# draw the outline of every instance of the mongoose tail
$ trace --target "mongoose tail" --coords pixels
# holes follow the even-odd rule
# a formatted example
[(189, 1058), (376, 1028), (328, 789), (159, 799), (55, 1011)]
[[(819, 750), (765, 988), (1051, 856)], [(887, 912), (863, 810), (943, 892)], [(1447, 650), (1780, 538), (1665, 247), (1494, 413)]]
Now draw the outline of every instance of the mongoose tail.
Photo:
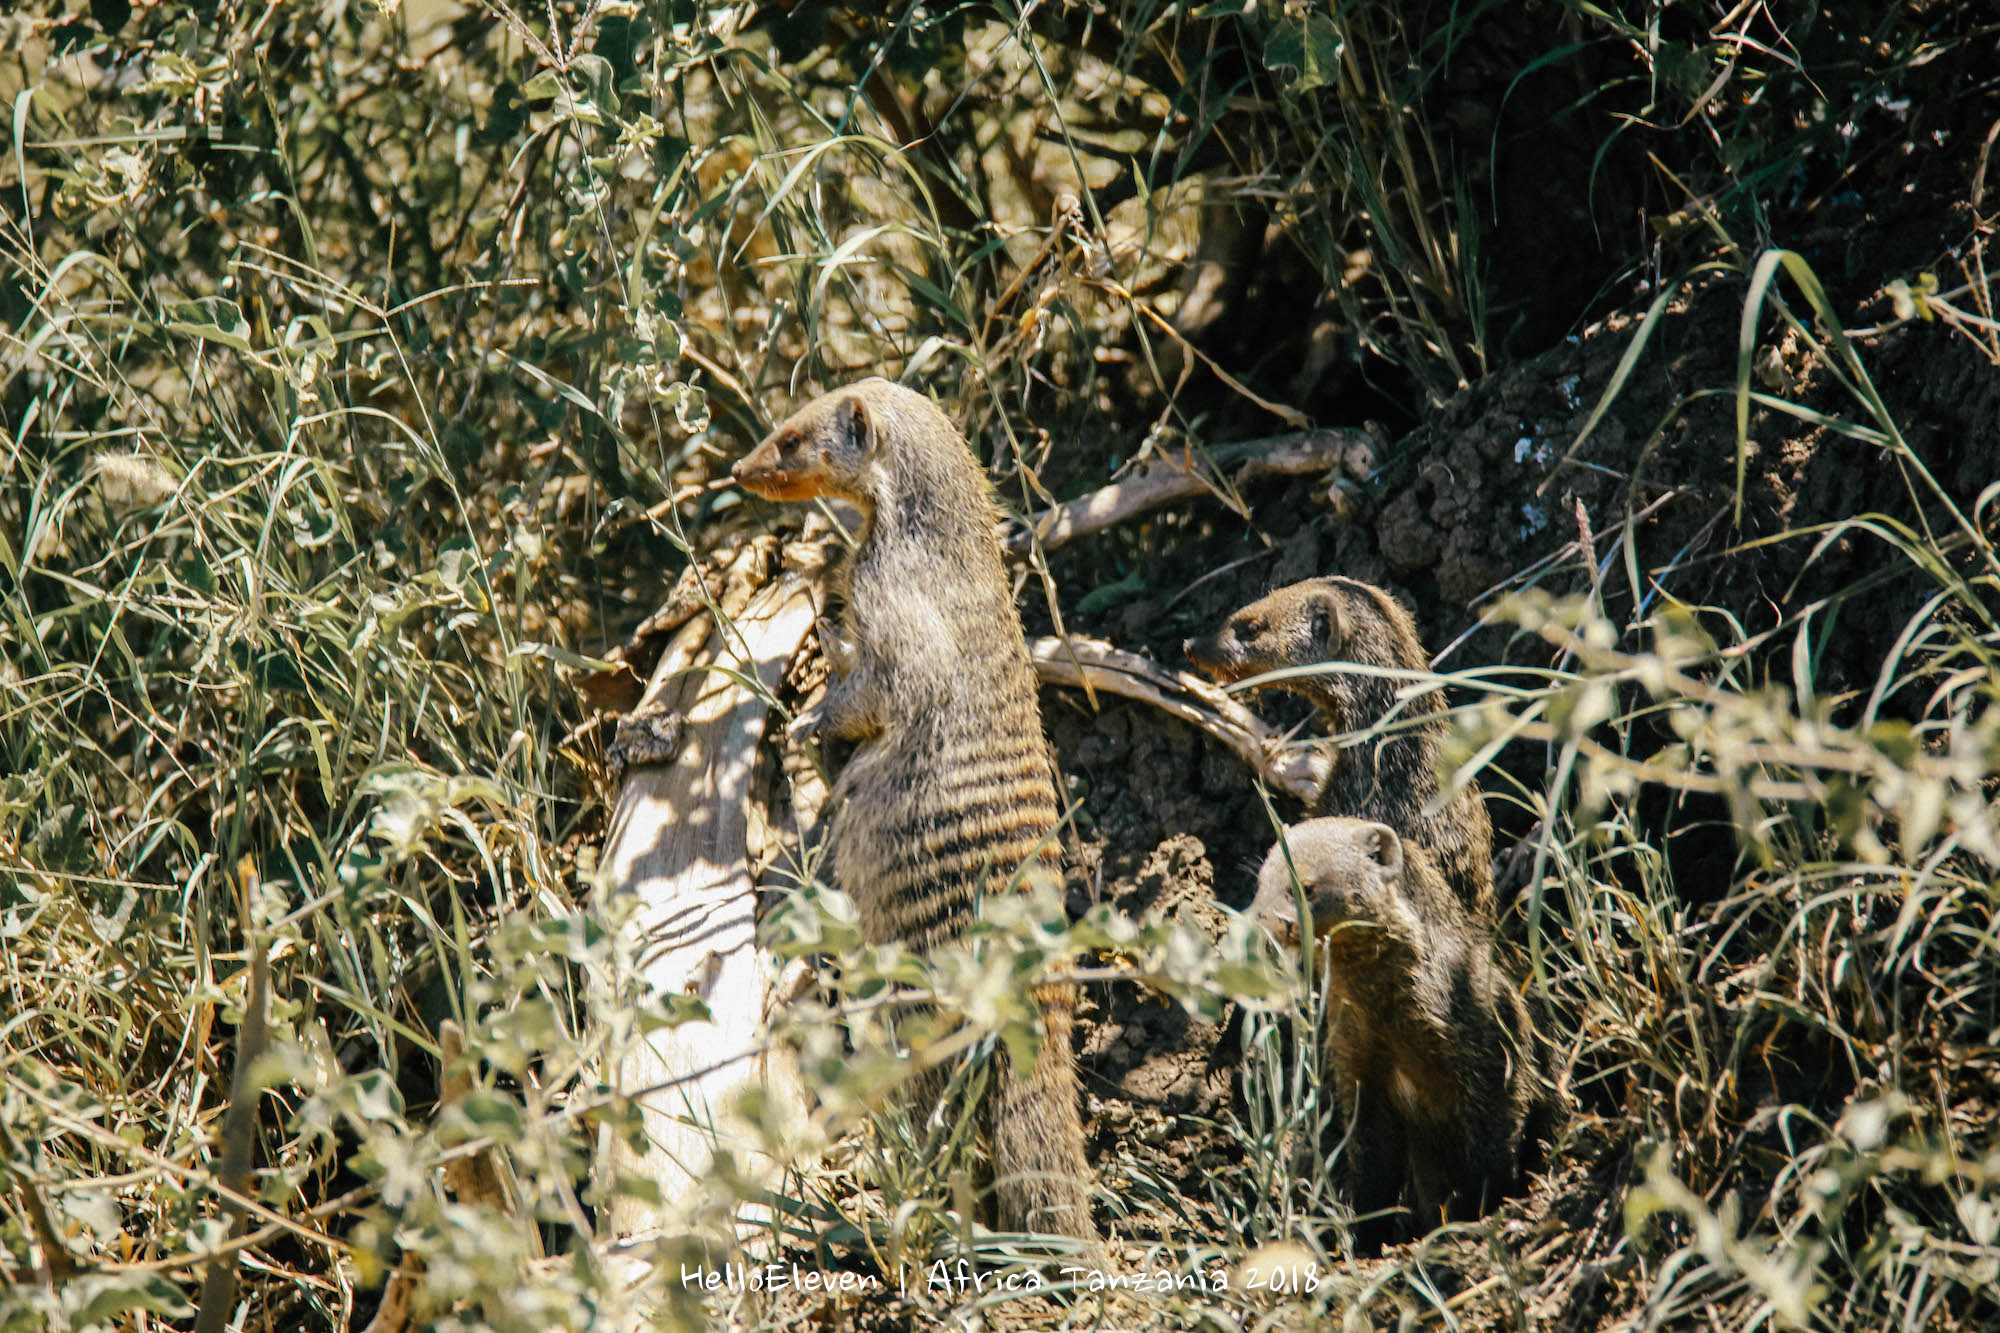
[(1342, 1164), (1351, 1204), (1364, 1214), (1407, 1202), (1414, 1220), (1425, 1228), (1446, 1216), (1477, 1216), (1517, 1183), (1524, 1127), (1545, 1096), (1526, 1005), (1494, 959), (1492, 926), (1466, 909), (1422, 848), (1381, 823), (1324, 817), (1292, 826), (1262, 864), (1253, 908), (1282, 938), (1299, 939), (1292, 875), (1303, 888), (1327, 988), (1323, 1038), (1335, 1096), (1348, 1125)]
[[(1400, 700), (1397, 693), (1409, 682), (1386, 675), (1336, 670), (1289, 678), (1271, 685), (1311, 699), (1331, 733), (1359, 732), (1393, 715), (1410, 724), (1372, 744), (1342, 750), (1333, 777), (1311, 814), (1350, 816), (1382, 823), (1431, 849), (1446, 879), (1474, 912), (1489, 918), (1494, 914), (1490, 820), (1478, 789), (1469, 786), (1433, 814), (1425, 809), (1442, 788), (1437, 759), (1446, 727), (1443, 698), (1436, 690)], [(1200, 671), (1225, 685), (1283, 668), (1346, 663), (1385, 670), (1428, 671), (1430, 664), (1409, 612), (1387, 591), (1357, 580), (1332, 575), (1283, 587), (1233, 613), (1214, 634), (1187, 640), (1183, 650)]]
[(1019, 1077), (1007, 1055), (992, 1116), (999, 1214), (1030, 1231), (1069, 1236), (1084, 1240), (1086, 1256), (1101, 1259), (1088, 1198), (1089, 1171), (1080, 1135), (1069, 1134), (1067, 1126), (1075, 1121), (1079, 1082), (1073, 1050), (1072, 1031), (1077, 998), (1075, 985), (1038, 986), (1033, 993), (1042, 1013), (1046, 1033), (1035, 1069), (1026, 1079)]
[[(818, 734), (857, 743), (828, 801), (832, 879), (855, 903), (867, 938), (925, 951), (961, 935), (983, 894), (1034, 862), (1054, 863), (1060, 812), (1033, 672), (995, 531), (999, 515), (985, 474), (960, 431), (926, 397), (883, 380), (867, 379), (815, 399), (781, 424), (733, 469), (736, 480), (757, 494), (782, 501), (832, 496), (855, 504), (864, 520), (854, 553), (832, 576), (840, 623), (821, 640), (835, 674), (822, 702), (798, 723)], [(1095, 1247), (1072, 1033), (1077, 993), (1070, 985), (1035, 988), (1047, 1041), (1032, 1074), (1019, 1075), (1003, 1055), (987, 1105), (1000, 1224), (1007, 1230), (1055, 1230)]]

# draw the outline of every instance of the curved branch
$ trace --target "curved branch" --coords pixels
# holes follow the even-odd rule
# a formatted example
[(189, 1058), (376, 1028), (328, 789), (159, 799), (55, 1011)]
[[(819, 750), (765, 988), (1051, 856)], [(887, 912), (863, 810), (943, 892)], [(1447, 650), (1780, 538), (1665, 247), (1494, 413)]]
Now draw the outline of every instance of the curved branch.
[(1031, 639), (1028, 649), (1039, 678), (1045, 683), (1109, 692), (1150, 704), (1222, 743), (1249, 764), (1266, 784), (1310, 804), (1316, 800), (1330, 779), (1335, 758), (1330, 747), (1310, 742), (1291, 742), (1218, 687), (1188, 673), (1170, 672), (1141, 657), (1094, 638), (1072, 636)]
[(1182, 458), (1160, 456), (1106, 486), (1037, 514), (1031, 528), (1015, 523), (1005, 524), (1001, 539), (1012, 555), (1027, 556), (1037, 541), (1046, 550), (1174, 502), (1212, 495), (1242, 513), (1238, 488), (1254, 478), (1272, 475), (1307, 475), (1341, 469), (1356, 479), (1368, 476), (1376, 467), (1376, 445), (1368, 431), (1354, 427), (1309, 430), (1222, 446)]

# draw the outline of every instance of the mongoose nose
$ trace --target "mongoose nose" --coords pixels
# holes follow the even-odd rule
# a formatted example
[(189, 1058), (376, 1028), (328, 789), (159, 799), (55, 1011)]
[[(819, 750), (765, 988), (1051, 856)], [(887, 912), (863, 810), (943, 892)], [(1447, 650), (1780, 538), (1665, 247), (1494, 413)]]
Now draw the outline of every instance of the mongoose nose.
[(1267, 910), (1257, 918), (1262, 926), (1269, 932), (1281, 948), (1298, 948), (1300, 943), (1296, 912), (1287, 911), (1282, 913)]
[(739, 459), (732, 465), (731, 472), (732, 479), (740, 483), (743, 479), (743, 469), (747, 459)]

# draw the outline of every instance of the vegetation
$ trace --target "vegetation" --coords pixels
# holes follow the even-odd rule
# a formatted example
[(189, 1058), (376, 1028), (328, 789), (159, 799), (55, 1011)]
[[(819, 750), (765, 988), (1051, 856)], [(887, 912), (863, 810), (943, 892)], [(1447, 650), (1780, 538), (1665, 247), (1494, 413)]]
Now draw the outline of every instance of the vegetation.
[[(1560, 374), (1565, 336), (1614, 348), (1506, 503), (1527, 518), (1477, 540), (1510, 559), (1510, 600), (1454, 598), (1435, 569), (1407, 574), (1433, 630), (1481, 625), (1491, 661), (1449, 670), (1463, 765), (1522, 852), (1509, 932), (1566, 1067), (1576, 1111), (1528, 1201), (1380, 1257), (1356, 1256), (1325, 1174), (1319, 1074), (1289, 1006), (1299, 978), (1238, 921), (1220, 935), (1033, 896), (930, 965), (856, 953), (838, 900), (805, 891), (768, 928), (774, 949), (850, 956), (843, 993), (784, 1020), (824, 1111), (795, 1152), (773, 1239), (803, 1261), (876, 1276), (941, 1258), (1026, 1263), (1019, 1239), (974, 1232), (942, 1128), (867, 1117), (899, 1070), (870, 1019), (872, 983), (933, 990), (961, 1045), (1034, 1042), (1021, 982), (1060, 971), (1147, 984), (1199, 1016), (1248, 1009), (1224, 1137), (1241, 1157), (1199, 1207), (1163, 1175), (1106, 1202), (1132, 1272), (1238, 1275), (1135, 1305), (1131, 1293), (929, 1289), (858, 1299), (656, 1286), (667, 1321), (1081, 1324), (1247, 1327), (1267, 1318), (1515, 1326), (1958, 1328), (2000, 1322), (2000, 981), (1995, 434), (1940, 440), (1923, 421), (1957, 399), (2000, 404), (1992, 279), (1996, 30), (1982, 5), (1825, 3), (1800, 16), (1703, 0), (1525, 4), (846, 4), (659, 0), (64, 3), (0, 17), (0, 459), (0, 1328), (588, 1328), (635, 1299), (601, 1253), (593, 1153), (629, 1125), (594, 1075), (632, 1032), (693, 1010), (640, 988), (594, 868), (612, 782), (573, 684), (719, 539), (775, 520), (725, 484), (728, 461), (809, 389), (876, 372), (924, 386), (963, 423), (1017, 514), (1090, 490), (1131, 462), (1301, 426), (1377, 420), (1403, 439), (1368, 477), (1333, 483), (1400, 570), (1399, 500), (1438, 483), (1424, 432)], [(1305, 485), (1176, 508), (1030, 559), (1030, 616), (1109, 632), (1147, 620), (1312, 509)], [(1867, 469), (1866, 501), (1828, 510), (1802, 477), (1815, 453)], [(1311, 1289), (1245, 1291), (1240, 1277), (1284, 1241)], [(1733, 831), (1696, 883), (1673, 845), (1703, 820)], [(710, 1228), (753, 1198), (724, 1167)], [(463, 1188), (472, 1159), (498, 1164), (504, 1191)], [(1912, 361), (1963, 368), (1941, 390)]]

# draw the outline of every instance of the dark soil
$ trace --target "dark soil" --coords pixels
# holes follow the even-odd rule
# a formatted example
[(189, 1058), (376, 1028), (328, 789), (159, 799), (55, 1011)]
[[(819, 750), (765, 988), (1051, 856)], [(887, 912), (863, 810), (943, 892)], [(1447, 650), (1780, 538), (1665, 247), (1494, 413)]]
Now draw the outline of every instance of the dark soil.
[[(1751, 412), (1741, 526), (1735, 522), (1735, 424), (1733, 391), (1743, 280), (1714, 278), (1674, 297), (1624, 391), (1573, 459), (1566, 458), (1639, 326), (1636, 316), (1613, 316), (1447, 403), (1392, 448), (1356, 514), (1336, 516), (1305, 482), (1252, 490), (1249, 524), (1213, 505), (1152, 523), (1140, 596), (1067, 621), (1071, 630), (1097, 634), (1186, 670), (1179, 643), (1274, 586), (1331, 572), (1384, 584), (1411, 606), (1443, 669), (1552, 663), (1548, 647), (1492, 621), (1502, 592), (1532, 584), (1562, 594), (1597, 590), (1612, 618), (1634, 622), (1656, 607), (1664, 589), (1760, 634), (1822, 599), (1819, 694), (1866, 693), (1895, 636), (1931, 590), (1896, 551), (1859, 529), (1823, 537), (1815, 526), (1870, 512), (1915, 526), (1939, 513), (1920, 481), (1876, 445), (1764, 408)], [(1134, 914), (1168, 913), (1221, 933), (1216, 903), (1242, 907), (1273, 830), (1239, 760), (1193, 731), (1136, 704), (1047, 690), (1044, 717), (1083, 813), (1072, 908), (1103, 898)], [(1123, 1201), (1165, 1182), (1181, 1195), (1181, 1212), (1106, 1219), (1122, 1241), (1185, 1244), (1215, 1240), (1220, 1192), (1243, 1188), (1229, 1137), (1216, 1126), (1232, 1113), (1233, 1047), (1222, 1032), (1129, 985), (1096, 989), (1086, 1001), (1080, 1046), (1103, 1196)], [(1965, 514), (2000, 471), (2000, 371), (1969, 338), (1938, 323), (1908, 323), (1859, 340), (1859, 352), (1911, 449)], [(1618, 1201), (1636, 1177), (1635, 1147), (1617, 1120), (1577, 1119), (1530, 1193), (1502, 1210), (1512, 1253), (1602, 1253), (1623, 1233)], [(1703, 901), (1726, 884), (1737, 853), (1724, 814), (1654, 797), (1639, 812), (1660, 825), (1686, 896)], [(1879, 424), (1794, 337), (1758, 388), (1865, 427)], [(1632, 1292), (1585, 1258), (1552, 1307), (1532, 1313), (1562, 1328), (1592, 1328), (1629, 1307)], [(1489, 1241), (1461, 1235), (1428, 1244), (1425, 1261), (1473, 1286), (1494, 1270)], [(1092, 569), (1092, 552), (1060, 551), (1056, 565), (1076, 594), (1120, 580), (1129, 550)], [(1523, 784), (1544, 781), (1544, 754), (1517, 746), (1499, 766)], [(1508, 803), (1494, 801), (1497, 855), (1529, 830)], [(1790, 685), (1791, 643), (1767, 644), (1759, 664), (1776, 684)], [(1962, 232), (1931, 247), (1930, 266), (1949, 272)], [(1296, 722), (1305, 710), (1280, 698), (1258, 701), (1273, 717)], [(1891, 320), (1885, 298), (1848, 313), (1855, 322)], [(1474, 1298), (1456, 1312), (1472, 1328), (1494, 1322)], [(1613, 1109), (1622, 1094), (1599, 1084), (1592, 1104)], [(1634, 513), (1628, 554), (1618, 531)]]

